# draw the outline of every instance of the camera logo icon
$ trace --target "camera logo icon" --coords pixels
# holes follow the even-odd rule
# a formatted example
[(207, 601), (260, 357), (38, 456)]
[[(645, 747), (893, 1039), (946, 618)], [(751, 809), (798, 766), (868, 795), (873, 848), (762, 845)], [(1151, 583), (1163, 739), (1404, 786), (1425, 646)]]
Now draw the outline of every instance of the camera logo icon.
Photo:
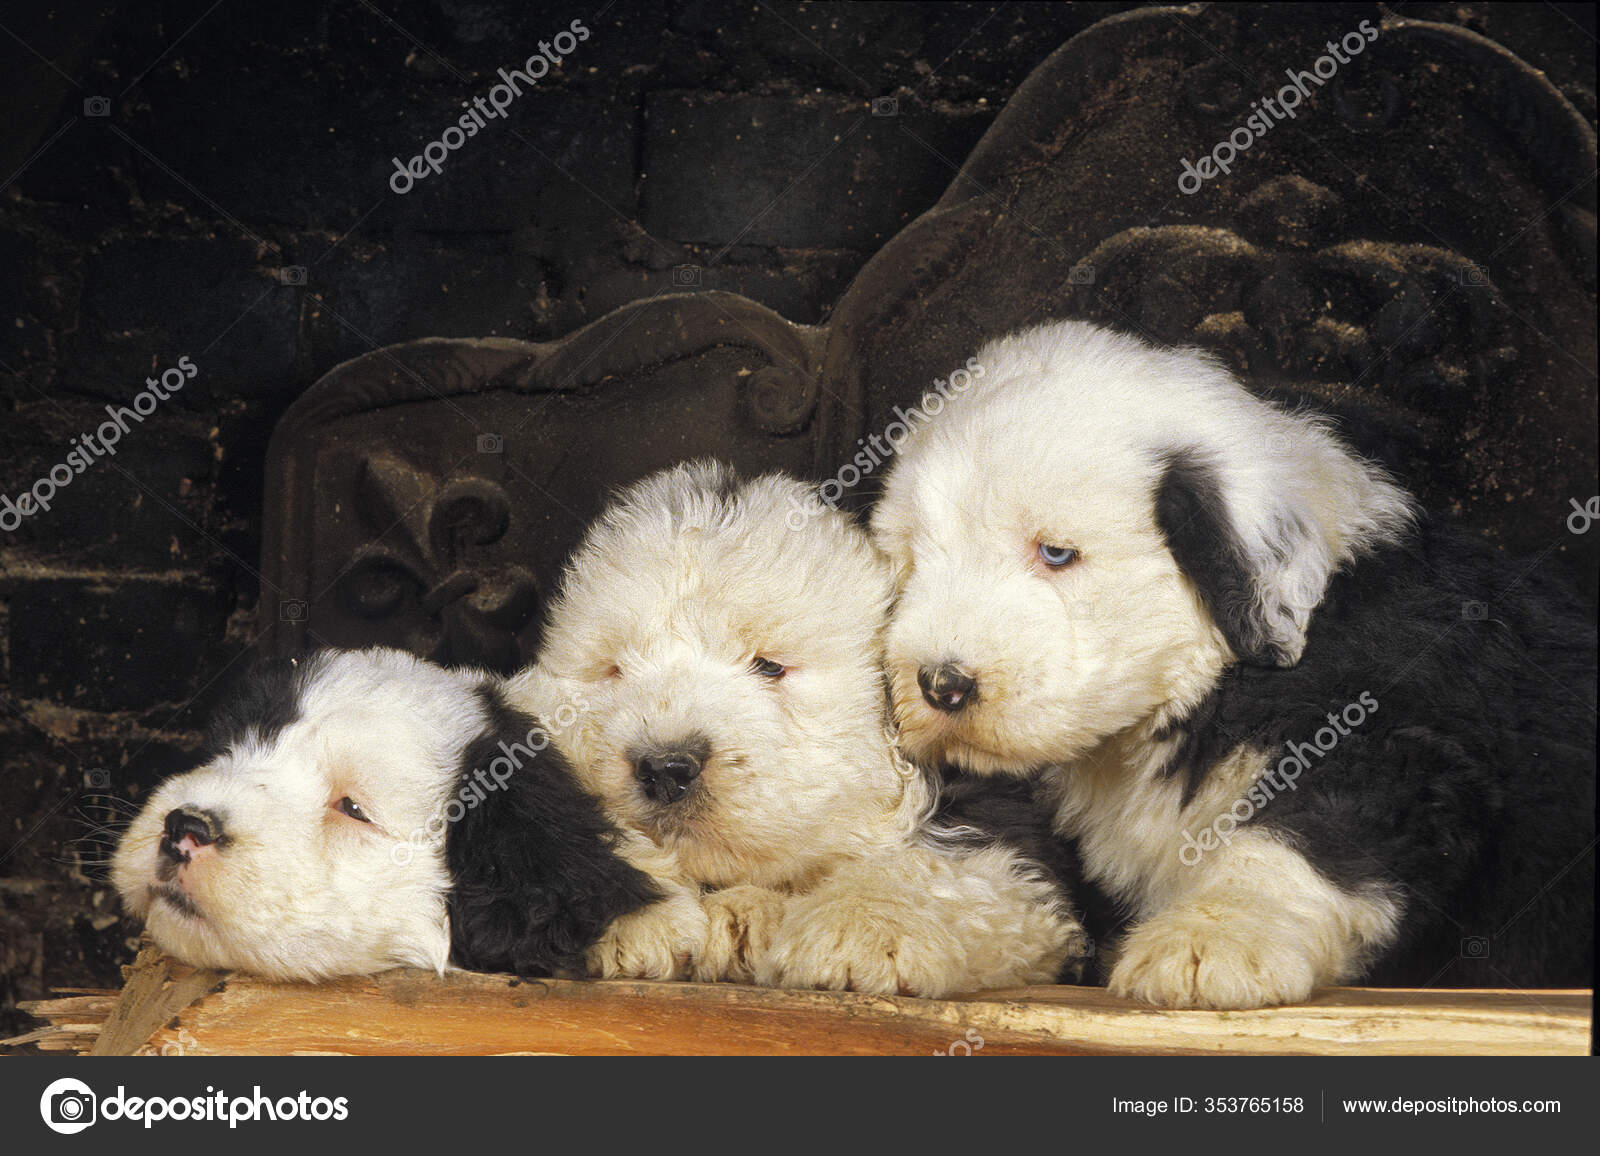
[(307, 267), (299, 265), (279, 267), (274, 274), (277, 281), (283, 286), (304, 286), (307, 281)]
[(110, 100), (102, 96), (87, 97), (83, 104), (84, 116), (92, 118), (110, 116)]
[(64, 1077), (54, 1081), (47, 1086), (40, 1100), (40, 1113), (45, 1124), (55, 1132), (63, 1134), (74, 1134), (82, 1131), (97, 1121), (97, 1097), (86, 1084), (76, 1078)]
[(83, 778), (84, 786), (91, 790), (105, 790), (110, 788), (110, 774), (105, 768), (92, 768), (85, 772)]
[(1491, 281), (1489, 272), (1485, 267), (1473, 265), (1459, 272), (1459, 277), (1461, 284), (1467, 287), (1480, 287), (1489, 285)]
[(476, 440), (477, 452), (483, 454), (499, 454), (503, 452), (504, 439), (502, 435), (491, 433), (479, 434)]
[(1467, 936), (1461, 940), (1460, 956), (1465, 959), (1481, 959), (1490, 957), (1490, 938), (1485, 936)]
[(298, 598), (280, 601), (280, 618), (285, 621), (304, 621), (307, 616), (308, 603)]
[(870, 115), (874, 117), (887, 118), (898, 116), (898, 98), (888, 96), (875, 98), (870, 103)]
[(701, 267), (694, 265), (685, 264), (674, 267), (672, 274), (672, 284), (676, 287), (698, 287), (701, 283)]
[(1070, 285), (1091, 285), (1095, 283), (1095, 267), (1091, 264), (1084, 263), (1075, 265), (1069, 270), (1068, 281)]
[(1467, 601), (1462, 603), (1462, 618), (1467, 621), (1486, 621), (1489, 616), (1489, 605), (1480, 601)]

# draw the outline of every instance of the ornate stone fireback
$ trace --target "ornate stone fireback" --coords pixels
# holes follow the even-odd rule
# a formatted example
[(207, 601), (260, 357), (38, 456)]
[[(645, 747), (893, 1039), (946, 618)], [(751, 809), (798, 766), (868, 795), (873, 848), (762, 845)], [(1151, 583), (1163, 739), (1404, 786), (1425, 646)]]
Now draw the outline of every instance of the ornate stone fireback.
[[(827, 478), (852, 459), (857, 439), (879, 431), (991, 337), (1033, 323), (1072, 316), (1215, 351), (1261, 393), (1334, 413), (1360, 448), (1388, 462), (1423, 499), (1527, 554), (1556, 553), (1592, 593), (1600, 536), (1567, 531), (1568, 499), (1587, 500), (1596, 478), (1594, 131), (1542, 76), (1492, 41), (1454, 27), (1390, 18), (1372, 32), (1330, 27), (1328, 11), (1148, 8), (1104, 20), (1055, 52), (1019, 90), (936, 206), (901, 232), (859, 274), (822, 327), (797, 327), (749, 300), (722, 292), (663, 297), (628, 306), (548, 346), (501, 340), (425, 340), (387, 348), (341, 366), (306, 392), (278, 427), (269, 460), (262, 614), (271, 650), (387, 642), (442, 659), (510, 667), (532, 656), (542, 601), (583, 528), (614, 487), (686, 456), (718, 455), (751, 472), (774, 467)], [(1312, 94), (1288, 117), (1234, 134), (1293, 78)], [(1321, 82), (1317, 62), (1347, 32), (1365, 45)], [(876, 476), (852, 490), (853, 505), (871, 500)]]
[(806, 433), (817, 402), (811, 335), (742, 297), (711, 293), (660, 298), (619, 311), (550, 346), (503, 340), (429, 340), (391, 347), (344, 364), (311, 388), (279, 424), (270, 454), (262, 616), (270, 650), (287, 653), (308, 645), (394, 644), (440, 660), (513, 668), (534, 653), (540, 605), (587, 522), (601, 509), (610, 488), (687, 457), (719, 455), (752, 472), (774, 468), (811, 473), (816, 449)]
[[(859, 275), (832, 315), (824, 385), (857, 405), (874, 431), (989, 336), (1033, 322), (1073, 316), (1215, 350), (1257, 389), (1334, 411), (1364, 450), (1386, 459), (1432, 507), (1454, 511), (1519, 551), (1540, 551), (1561, 539), (1568, 498), (1592, 494), (1596, 469), (1594, 131), (1543, 76), (1491, 41), (1457, 28), (1393, 18), (1309, 100), (1237, 153), (1228, 172), (1180, 188), (1181, 178), (1298, 73), (1312, 71), (1328, 40), (1357, 29), (1330, 27), (1326, 9), (1146, 9), (1104, 20), (1061, 48), (1026, 81), (936, 207), (893, 239)], [(1594, 540), (1564, 540), (1583, 556), (1576, 570), (1593, 584)]]

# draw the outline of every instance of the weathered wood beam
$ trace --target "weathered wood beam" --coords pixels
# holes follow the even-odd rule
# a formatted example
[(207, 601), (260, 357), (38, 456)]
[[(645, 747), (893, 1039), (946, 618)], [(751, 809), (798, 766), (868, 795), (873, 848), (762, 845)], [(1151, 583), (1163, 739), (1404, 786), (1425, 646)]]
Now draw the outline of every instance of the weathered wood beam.
[(1038, 987), (939, 1000), (713, 985), (602, 981), (518, 981), (505, 976), (401, 970), (318, 985), (275, 983), (239, 974), (221, 978), (142, 953), (123, 992), (80, 994), (23, 1006), (51, 1025), (7, 1043), (30, 1042), (45, 1050), (90, 1050), (95, 1054), (699, 1054), (1000, 1054), (1580, 1054), (1588, 1052), (1592, 991), (1327, 989), (1301, 1005), (1242, 1012), (1164, 1011), (1113, 997), (1100, 988)]

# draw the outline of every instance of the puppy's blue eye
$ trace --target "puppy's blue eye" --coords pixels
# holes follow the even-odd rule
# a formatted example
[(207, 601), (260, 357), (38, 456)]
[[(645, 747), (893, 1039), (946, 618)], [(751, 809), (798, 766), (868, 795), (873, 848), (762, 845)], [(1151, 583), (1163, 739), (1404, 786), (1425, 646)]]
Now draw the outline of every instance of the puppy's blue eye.
[(1048, 566), (1052, 568), (1062, 568), (1074, 562), (1078, 557), (1078, 552), (1073, 548), (1065, 546), (1057, 546), (1041, 542), (1038, 547), (1038, 554), (1041, 560)]
[(336, 810), (353, 819), (366, 823), (372, 822), (357, 803), (349, 797), (345, 795), (335, 805)]
[(757, 656), (753, 661), (752, 669), (757, 673), (765, 677), (775, 679), (782, 678), (787, 671), (786, 667), (781, 663)]

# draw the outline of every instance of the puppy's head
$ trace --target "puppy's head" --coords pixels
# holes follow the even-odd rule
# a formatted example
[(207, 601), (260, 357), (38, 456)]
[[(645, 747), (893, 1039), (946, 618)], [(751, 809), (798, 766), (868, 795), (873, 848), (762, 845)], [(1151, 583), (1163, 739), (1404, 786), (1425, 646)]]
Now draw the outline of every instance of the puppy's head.
[(675, 852), (684, 868), (705, 882), (791, 883), (882, 825), (903, 799), (905, 785), (888, 750), (879, 636), (891, 591), (887, 570), (864, 533), (845, 515), (821, 505), (813, 488), (775, 474), (742, 484), (720, 464), (698, 463), (655, 474), (625, 491), (597, 521), (570, 564), (547, 629), (539, 667), (565, 684), (580, 686), (590, 707), (578, 720), (567, 748), (582, 776), (619, 818)]
[[(615, 872), (624, 885), (615, 892), (625, 911), (633, 872), (605, 853), (603, 820), (537, 740), (537, 723), (500, 708), (489, 675), (440, 668), (393, 649), (320, 653), (257, 668), (217, 722), (209, 761), (160, 785), (125, 832), (113, 861), (112, 878), (126, 906), (164, 950), (197, 965), (245, 969), (276, 978), (318, 978), (409, 965), (443, 969), (453, 950), (462, 965), (536, 969), (570, 965), (570, 939), (599, 935), (610, 916), (587, 898), (596, 872)], [(490, 778), (476, 772), (504, 740), (523, 745), (514, 771)], [(499, 918), (484, 918), (489, 877), (496, 883)], [(464, 899), (473, 918), (450, 918)], [(558, 902), (569, 890), (582, 896), (574, 905)]]
[(1207, 355), (1193, 350), (1165, 350), (1085, 324), (1068, 321), (1022, 332), (980, 350), (981, 379), (906, 439), (872, 518), (873, 532), (894, 566), (899, 594), (886, 641), (891, 687), (903, 741), (915, 756), (947, 758), (976, 771), (1018, 772), (1081, 755), (1104, 737), (1164, 712), (1179, 714), (1196, 704), (1231, 661), (1286, 666), (1299, 661), (1310, 617), (1332, 573), (1359, 551), (1396, 533), (1409, 519), (1408, 499), (1373, 467), (1353, 456), (1316, 419), (1282, 412), (1252, 396)]

